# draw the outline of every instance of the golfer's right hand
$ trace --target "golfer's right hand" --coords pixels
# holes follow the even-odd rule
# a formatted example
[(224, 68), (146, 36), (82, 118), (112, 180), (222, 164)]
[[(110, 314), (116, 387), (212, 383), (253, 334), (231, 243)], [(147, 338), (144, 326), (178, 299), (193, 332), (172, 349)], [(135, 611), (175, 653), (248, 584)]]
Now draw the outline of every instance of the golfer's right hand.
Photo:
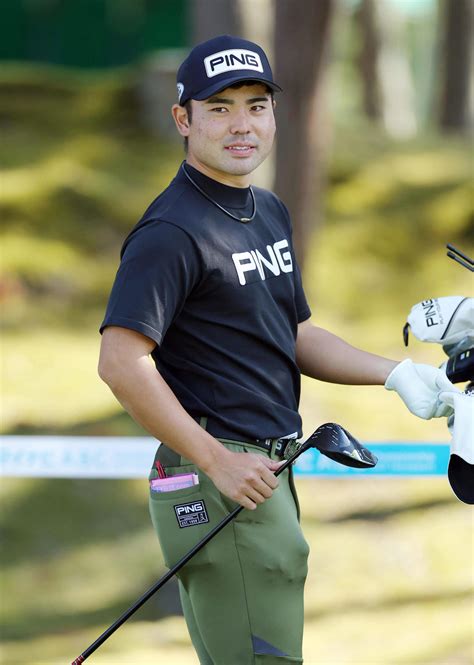
[(241, 505), (245, 508), (252, 510), (272, 496), (273, 491), (278, 485), (278, 480), (273, 473), (285, 462), (278, 462), (258, 454), (231, 452), (224, 447), (213, 469), (205, 471), (220, 492)]

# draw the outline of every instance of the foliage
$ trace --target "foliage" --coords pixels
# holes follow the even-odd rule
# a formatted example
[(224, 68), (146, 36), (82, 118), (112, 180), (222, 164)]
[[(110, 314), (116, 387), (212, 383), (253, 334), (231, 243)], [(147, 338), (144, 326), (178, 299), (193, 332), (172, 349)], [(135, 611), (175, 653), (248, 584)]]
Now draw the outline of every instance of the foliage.
[(126, 73), (98, 80), (78, 76), (66, 79), (52, 75), (49, 70), (40, 70), (34, 84), (11, 73), (0, 87), (3, 99), (1, 118), (8, 130), (4, 144), (4, 167), (0, 205), (5, 250), (2, 256), (5, 298), (4, 324), (13, 330), (24, 326), (61, 325), (66, 318), (69, 326), (79, 324), (84, 313), (95, 307), (103, 309), (123, 238), (146, 205), (172, 177), (179, 154), (178, 148), (161, 142), (151, 142), (148, 134), (137, 123), (138, 111), (134, 79)]

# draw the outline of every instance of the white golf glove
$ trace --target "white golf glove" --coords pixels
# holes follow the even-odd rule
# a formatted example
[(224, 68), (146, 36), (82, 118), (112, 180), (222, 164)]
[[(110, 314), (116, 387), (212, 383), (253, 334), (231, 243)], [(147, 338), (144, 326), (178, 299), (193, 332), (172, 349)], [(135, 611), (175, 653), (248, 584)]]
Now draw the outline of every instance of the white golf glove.
[(423, 419), (430, 419), (435, 417), (450, 416), (453, 412), (453, 407), (441, 401), (439, 396), (441, 392), (461, 392), (449, 380), (443, 371), (429, 365), (413, 363), (412, 359), (406, 359), (400, 363), (392, 370), (385, 383), (385, 388), (397, 392), (411, 413)]

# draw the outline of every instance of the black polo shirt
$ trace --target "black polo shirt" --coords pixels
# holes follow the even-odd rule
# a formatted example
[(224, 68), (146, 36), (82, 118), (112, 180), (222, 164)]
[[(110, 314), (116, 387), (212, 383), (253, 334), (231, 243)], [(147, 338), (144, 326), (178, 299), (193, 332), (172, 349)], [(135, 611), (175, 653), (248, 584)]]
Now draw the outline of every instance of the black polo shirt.
[[(184, 175), (181, 167), (172, 183), (150, 206), (124, 242), (120, 263), (101, 330), (112, 325), (136, 330), (157, 343), (152, 355), (158, 369), (188, 413), (197, 418), (208, 417), (208, 431), (215, 436), (238, 439), (274, 438), (301, 431), (301, 421), (298, 411), (300, 391), (300, 373), (295, 361), (295, 342), (298, 323), (307, 319), (311, 313), (305, 298), (291, 240), (291, 224), (287, 210), (275, 194), (253, 187), (257, 209), (254, 219), (246, 224), (232, 219), (203, 196)], [(210, 179), (186, 164), (187, 171), (201, 188), (223, 207), (238, 216), (250, 216), (252, 206), (249, 189), (229, 187)]]

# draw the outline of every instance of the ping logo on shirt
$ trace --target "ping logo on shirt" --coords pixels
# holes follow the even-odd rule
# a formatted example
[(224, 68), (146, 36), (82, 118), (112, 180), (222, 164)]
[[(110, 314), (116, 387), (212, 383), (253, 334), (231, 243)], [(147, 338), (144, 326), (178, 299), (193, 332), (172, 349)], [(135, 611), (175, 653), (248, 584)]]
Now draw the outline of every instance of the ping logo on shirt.
[(184, 528), (193, 526), (209, 522), (209, 519), (204, 501), (200, 500), (191, 502), (180, 504), (174, 506), (175, 513), (177, 518), (179, 527)]
[(208, 79), (228, 71), (245, 69), (263, 72), (263, 68), (259, 54), (255, 52), (244, 49), (229, 49), (212, 54), (204, 59), (204, 63)]
[(266, 275), (265, 268), (275, 276), (285, 273), (293, 272), (293, 264), (291, 255), (289, 251), (282, 252), (283, 249), (288, 248), (288, 240), (284, 239), (266, 247), (268, 257), (264, 256), (258, 249), (232, 254), (232, 258), (239, 278), (239, 282), (242, 286), (247, 284), (246, 273), (250, 271), (257, 271), (262, 281), (266, 280)]

